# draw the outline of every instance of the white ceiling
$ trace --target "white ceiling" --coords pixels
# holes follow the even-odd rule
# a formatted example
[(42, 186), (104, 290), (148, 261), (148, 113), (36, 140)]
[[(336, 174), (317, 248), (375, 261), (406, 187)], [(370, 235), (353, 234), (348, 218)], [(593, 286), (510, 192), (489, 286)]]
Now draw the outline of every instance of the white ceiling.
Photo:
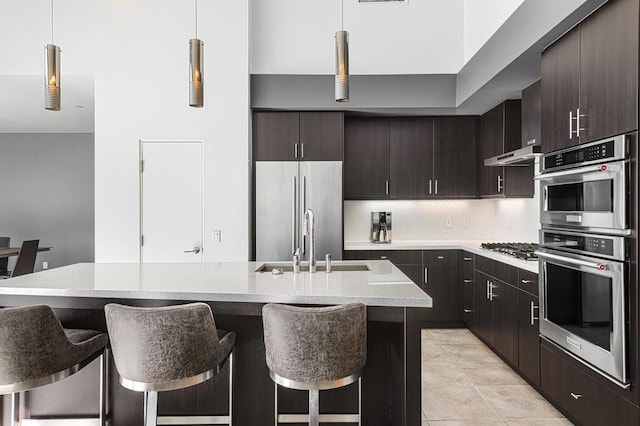
[[(94, 127), (94, 93), (93, 68), (94, 58), (102, 53), (93, 48), (95, 39), (102, 37), (119, 37), (117, 29), (105, 28), (99, 16), (95, 16), (96, 2), (114, 2), (118, 19), (126, 20), (141, 6), (133, 0), (55, 0), (55, 42), (62, 47), (62, 112), (44, 111), (42, 82), (43, 46), (51, 40), (50, 0), (0, 1), (0, 39), (5, 41), (0, 69), (0, 132), (92, 132)], [(461, 70), (525, 0), (412, 0), (398, 4), (357, 4), (356, 0), (345, 0), (344, 25), (350, 31), (351, 73), (357, 75), (457, 74)], [(340, 0), (251, 0), (251, 74), (298, 74), (331, 75), (334, 67), (333, 35), (340, 25)], [(172, 7), (159, 7), (147, 11), (148, 21), (140, 23), (140, 30), (172, 20), (178, 25), (192, 26), (192, 4), (183, 0), (157, 0)], [(209, 0), (200, 0), (200, 8), (223, 10), (224, 6)], [(205, 40), (210, 55), (215, 55), (215, 44), (224, 40)], [(171, 10), (182, 9), (183, 4), (189, 5), (181, 16), (169, 15)], [(113, 57), (114, 66), (127, 66)], [(139, 54), (144, 55), (148, 48), (140, 45)], [(149, 40), (149, 49), (161, 48)], [(202, 29), (207, 22), (198, 22)], [(577, 4), (586, 0), (572, 0)]]

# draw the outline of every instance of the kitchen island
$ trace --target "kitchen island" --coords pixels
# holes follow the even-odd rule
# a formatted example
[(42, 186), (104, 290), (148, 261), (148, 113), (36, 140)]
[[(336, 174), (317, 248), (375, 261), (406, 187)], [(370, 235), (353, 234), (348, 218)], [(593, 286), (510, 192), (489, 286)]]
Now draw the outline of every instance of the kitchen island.
[[(261, 310), (264, 303), (281, 303), (301, 305), (331, 305), (358, 302), (367, 304), (368, 324), (367, 362), (362, 377), (362, 425), (418, 425), (421, 421), (421, 358), (420, 329), (421, 309), (431, 307), (431, 298), (388, 261), (333, 262), (334, 272), (272, 274), (271, 269), (282, 265), (264, 266), (263, 262), (155, 264), (77, 264), (5, 280), (0, 285), (0, 305), (17, 306), (42, 303), (52, 306), (66, 327), (105, 329), (103, 306), (112, 302), (141, 306), (160, 306), (197, 301), (208, 303), (213, 311), (217, 327), (236, 332), (234, 394), (234, 425), (272, 424), (274, 388), (265, 363)], [(97, 365), (95, 375), (87, 372), (50, 386), (30, 392), (28, 400), (30, 416), (64, 414), (90, 414), (97, 411)], [(158, 413), (165, 415), (191, 414), (196, 415), (225, 413), (227, 378), (224, 372), (214, 379), (189, 389), (161, 394)], [(110, 416), (114, 425), (142, 424), (142, 395), (126, 390), (119, 385), (115, 368), (110, 368), (111, 392)], [(357, 410), (357, 383), (337, 390), (322, 392), (321, 412), (352, 412)], [(280, 412), (300, 413), (307, 411), (307, 393), (280, 388), (278, 392)], [(73, 394), (73, 405), (67, 400)]]

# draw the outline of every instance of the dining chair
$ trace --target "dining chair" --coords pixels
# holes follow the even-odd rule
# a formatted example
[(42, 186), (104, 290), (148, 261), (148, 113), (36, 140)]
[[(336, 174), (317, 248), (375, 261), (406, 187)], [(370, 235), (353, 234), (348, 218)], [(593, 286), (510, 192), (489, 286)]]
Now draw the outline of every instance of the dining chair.
[[(9, 277), (8, 264), (8, 257), (3, 257), (5, 258), (0, 258), (0, 277)], [(6, 248), (10, 247), (10, 237), (0, 237), (0, 248)]]
[(34, 272), (35, 262), (37, 252), (39, 243), (39, 240), (27, 240), (23, 242), (19, 255), (18, 255), (15, 266), (10, 276), (14, 277), (27, 274)]

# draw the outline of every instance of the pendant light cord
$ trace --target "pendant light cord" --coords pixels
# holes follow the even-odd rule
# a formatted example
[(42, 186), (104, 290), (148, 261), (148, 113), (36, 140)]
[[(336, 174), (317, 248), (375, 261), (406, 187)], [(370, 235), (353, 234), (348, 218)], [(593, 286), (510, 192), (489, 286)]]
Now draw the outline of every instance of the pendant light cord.
[(198, 0), (195, 0), (195, 37), (197, 40), (198, 36)]
[(341, 30), (344, 31), (344, 0), (341, 0)]
[(54, 44), (54, 40), (53, 36), (54, 32), (54, 22), (53, 13), (54, 15), (53, 6), (53, 0), (50, 1), (51, 17), (51, 44)]

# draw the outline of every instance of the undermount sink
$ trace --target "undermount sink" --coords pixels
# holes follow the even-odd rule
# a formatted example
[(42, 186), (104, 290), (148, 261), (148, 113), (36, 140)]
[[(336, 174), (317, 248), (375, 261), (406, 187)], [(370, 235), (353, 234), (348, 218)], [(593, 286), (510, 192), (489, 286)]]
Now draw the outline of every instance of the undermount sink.
[[(339, 272), (366, 272), (371, 270), (366, 264), (334, 264), (332, 266), (332, 271)], [(279, 269), (285, 272), (293, 272), (293, 267), (291, 263), (266, 263), (261, 265), (255, 272), (271, 272), (275, 269)], [(316, 264), (316, 271), (321, 272), (326, 271), (326, 264)], [(309, 272), (308, 264), (302, 264), (300, 268), (301, 272)]]

